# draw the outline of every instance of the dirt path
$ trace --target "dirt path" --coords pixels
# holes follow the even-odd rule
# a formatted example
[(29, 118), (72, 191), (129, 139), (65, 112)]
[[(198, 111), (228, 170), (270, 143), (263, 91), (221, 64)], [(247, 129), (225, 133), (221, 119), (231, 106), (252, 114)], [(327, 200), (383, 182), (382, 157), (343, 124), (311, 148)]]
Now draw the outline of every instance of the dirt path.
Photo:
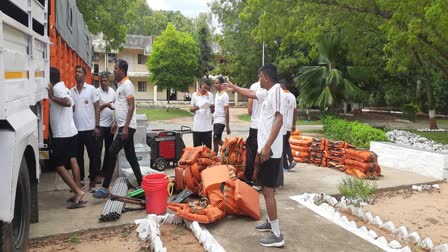
[[(98, 252), (128, 251), (133, 252), (140, 252), (151, 251), (148, 247), (150, 241), (141, 241), (138, 237), (135, 225), (126, 225), (119, 227), (111, 228), (72, 234), (68, 235), (55, 236), (44, 239), (34, 240), (30, 241), (27, 251), (32, 252), (49, 252), (62, 251), (85, 252), (89, 252), (93, 251)], [(161, 237), (163, 244), (167, 249), (167, 251), (171, 251), (200, 252), (204, 251), (190, 230), (183, 226), (165, 225), (161, 225)]]
[(440, 192), (430, 192), (426, 191), (422, 192), (408, 191), (391, 192), (382, 194), (373, 205), (364, 206), (364, 211), (369, 211), (374, 215), (380, 216), (382, 220), (392, 221), (396, 227), (403, 225), (407, 227), (409, 233), (414, 231), (418, 232), (421, 238), (430, 237), (435, 244), (448, 243), (448, 183), (440, 184)]

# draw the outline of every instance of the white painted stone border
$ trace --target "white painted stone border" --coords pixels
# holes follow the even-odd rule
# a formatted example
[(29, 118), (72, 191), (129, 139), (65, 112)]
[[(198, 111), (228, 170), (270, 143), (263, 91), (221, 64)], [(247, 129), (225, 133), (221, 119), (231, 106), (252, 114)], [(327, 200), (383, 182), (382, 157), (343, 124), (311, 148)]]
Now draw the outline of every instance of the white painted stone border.
[(193, 232), (196, 238), (202, 245), (205, 251), (212, 252), (224, 252), (224, 249), (216, 240), (204, 226), (195, 221), (186, 221), (174, 214), (168, 213), (164, 215), (159, 215), (149, 214), (146, 218), (142, 219), (135, 220), (135, 222), (138, 226), (136, 230), (139, 234), (139, 239), (145, 240), (149, 238), (151, 251), (158, 252), (166, 252), (167, 250), (163, 245), (160, 236), (160, 224), (180, 224), (184, 222), (189, 229)]
[[(429, 250), (432, 252), (448, 252), (448, 244), (442, 244), (435, 247), (432, 241), (429, 237), (421, 240), (418, 233), (414, 232), (409, 235), (406, 227), (402, 226), (395, 228), (394, 224), (390, 221), (384, 223), (379, 216), (374, 216), (369, 212), (363, 214), (363, 210), (352, 205), (348, 205), (345, 201), (338, 202), (336, 198), (327, 195), (323, 197), (319, 194), (312, 193), (312, 194), (305, 193), (301, 195), (291, 196), (289, 198), (298, 202), (314, 212), (352, 233), (378, 247), (388, 252), (393, 251), (411, 252), (411, 250), (408, 246), (404, 247), (397, 241), (393, 240), (388, 242), (384, 236), (378, 237), (377, 235), (373, 230), (369, 230), (366, 226), (358, 227), (354, 221), (349, 221), (347, 217), (339, 213), (333, 206), (339, 205), (339, 207), (350, 210), (352, 214), (384, 230), (389, 231), (391, 235), (396, 237), (401, 240), (406, 240), (415, 243), (418, 247)], [(324, 203), (317, 205), (314, 203), (319, 199), (324, 201)]]

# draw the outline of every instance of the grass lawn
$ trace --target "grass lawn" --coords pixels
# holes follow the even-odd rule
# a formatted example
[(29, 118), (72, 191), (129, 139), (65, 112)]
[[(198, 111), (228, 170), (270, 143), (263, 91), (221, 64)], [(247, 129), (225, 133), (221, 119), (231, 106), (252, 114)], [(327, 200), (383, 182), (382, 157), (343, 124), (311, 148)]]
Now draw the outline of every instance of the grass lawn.
[(437, 119), (436, 121), (439, 128), (448, 128), (448, 120), (446, 119)]
[[(438, 119), (436, 120), (438, 128), (443, 128), (448, 129), (448, 119)], [(419, 120), (418, 122), (422, 124), (423, 124), (427, 125), (424, 127), (429, 127), (429, 120)]]
[[(305, 121), (307, 120), (298, 119), (300, 120), (296, 120), (296, 125), (322, 125), (322, 122), (319, 120)], [(239, 118), (240, 120), (249, 122), (250, 120), (250, 115), (248, 114), (242, 114), (244, 115), (240, 115)]]
[(138, 109), (136, 114), (146, 114), (146, 115), (149, 121), (170, 120), (171, 119), (183, 117), (192, 117), (191, 113), (183, 109)]
[(416, 130), (409, 130), (413, 133), (432, 140), (439, 143), (444, 144), (448, 144), (448, 132), (420, 132)]

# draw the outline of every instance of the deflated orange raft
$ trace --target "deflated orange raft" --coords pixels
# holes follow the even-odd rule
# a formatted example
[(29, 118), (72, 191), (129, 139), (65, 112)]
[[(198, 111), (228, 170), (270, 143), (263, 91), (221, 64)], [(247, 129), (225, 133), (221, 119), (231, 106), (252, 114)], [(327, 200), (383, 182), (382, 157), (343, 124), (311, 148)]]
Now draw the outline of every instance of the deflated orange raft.
[(222, 218), (228, 214), (232, 214), (248, 216), (256, 220), (260, 220), (259, 197), (258, 192), (248, 185), (235, 177), (235, 167), (224, 165), (215, 165), (206, 169), (201, 172), (204, 194), (208, 200), (209, 204), (201, 204), (201, 202), (181, 203), (169, 203), (168, 208), (173, 211), (179, 216), (191, 221), (197, 221), (201, 223), (212, 223)]

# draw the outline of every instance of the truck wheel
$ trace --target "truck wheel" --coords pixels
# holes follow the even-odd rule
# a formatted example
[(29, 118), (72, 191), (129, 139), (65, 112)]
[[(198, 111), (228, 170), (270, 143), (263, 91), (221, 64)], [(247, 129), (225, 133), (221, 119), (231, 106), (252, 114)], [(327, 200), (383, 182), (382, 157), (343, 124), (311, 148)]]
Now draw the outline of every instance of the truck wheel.
[(167, 161), (163, 158), (160, 157), (156, 159), (154, 163), (154, 168), (159, 171), (163, 171), (167, 166)]
[(11, 223), (0, 222), (0, 245), (1, 243), (0, 252), (8, 252), (12, 251), (17, 252), (21, 252), (26, 250), (28, 240), (31, 211), (31, 195), (28, 169), (25, 157), (23, 157), (20, 167), (19, 175), (17, 185), (13, 219)]

